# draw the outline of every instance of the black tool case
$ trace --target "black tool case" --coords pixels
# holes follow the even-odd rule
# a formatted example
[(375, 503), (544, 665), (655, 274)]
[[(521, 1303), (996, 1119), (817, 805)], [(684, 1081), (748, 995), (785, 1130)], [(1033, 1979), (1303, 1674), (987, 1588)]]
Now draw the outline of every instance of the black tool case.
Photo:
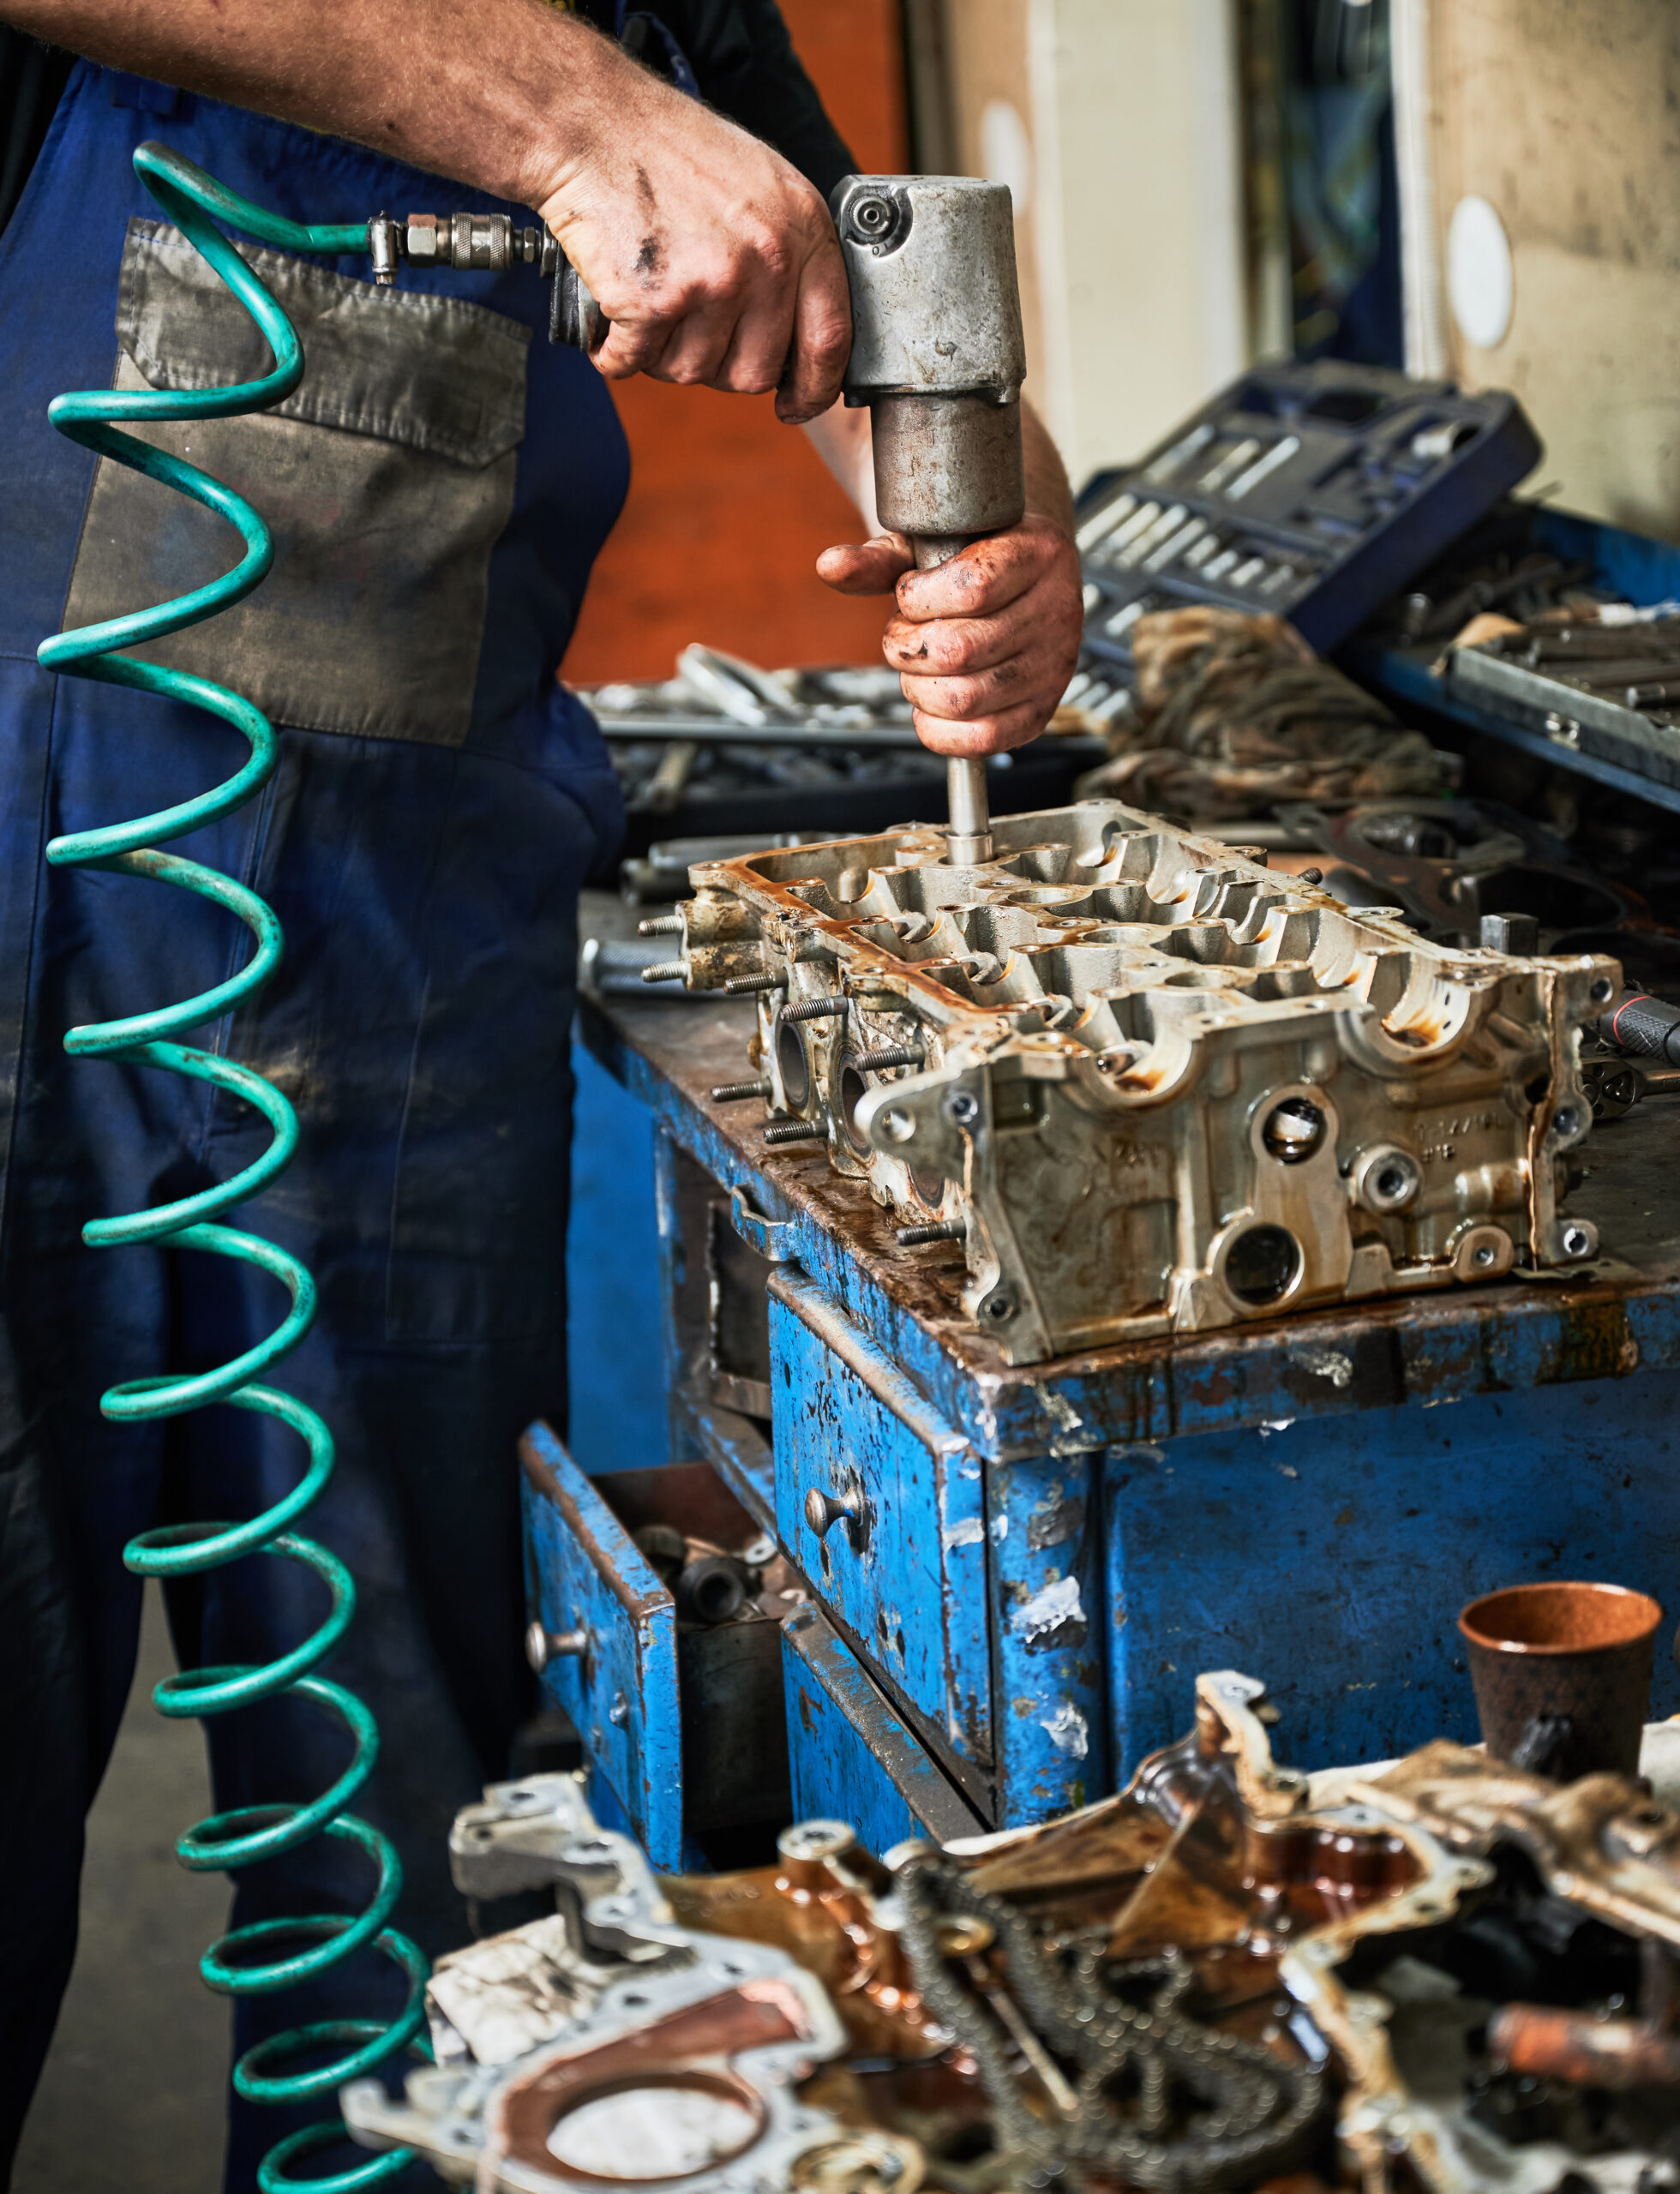
[(1320, 653), (1331, 650), (1484, 513), (1537, 463), (1541, 446), (1515, 399), (1500, 391), (1465, 395), (1449, 382), (1418, 381), (1389, 370), (1323, 359), (1257, 366), (1218, 395), (1138, 465), (1097, 476), (1080, 498), (1079, 544), (1084, 572), (1086, 656), (1129, 664), (1131, 628), (1143, 613), (1199, 603), (1286, 617)]

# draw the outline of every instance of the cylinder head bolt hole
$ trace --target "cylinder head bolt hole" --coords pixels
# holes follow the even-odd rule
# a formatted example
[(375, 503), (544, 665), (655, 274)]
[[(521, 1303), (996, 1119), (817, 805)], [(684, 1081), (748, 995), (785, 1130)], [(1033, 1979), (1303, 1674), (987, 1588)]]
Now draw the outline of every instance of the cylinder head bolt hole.
[(1357, 1156), (1352, 1169), (1352, 1184), (1355, 1199), (1366, 1209), (1380, 1215), (1401, 1211), (1413, 1201), (1422, 1185), (1422, 1172), (1419, 1161), (1410, 1152), (1391, 1144), (1371, 1147)]
[(1300, 1245), (1286, 1228), (1269, 1223), (1248, 1227), (1233, 1240), (1225, 1258), (1224, 1280), (1227, 1290), (1237, 1300), (1254, 1307), (1278, 1302), (1293, 1287), (1302, 1267)]
[(1285, 1165), (1299, 1163), (1314, 1154), (1323, 1146), (1329, 1125), (1324, 1111), (1305, 1097), (1297, 1095), (1281, 1100), (1266, 1118), (1261, 1132), (1265, 1150)]
[(804, 1045), (796, 1026), (783, 1022), (778, 1025), (776, 1036), (777, 1060), (787, 1105), (795, 1112), (803, 1112), (810, 1096), (810, 1075)]

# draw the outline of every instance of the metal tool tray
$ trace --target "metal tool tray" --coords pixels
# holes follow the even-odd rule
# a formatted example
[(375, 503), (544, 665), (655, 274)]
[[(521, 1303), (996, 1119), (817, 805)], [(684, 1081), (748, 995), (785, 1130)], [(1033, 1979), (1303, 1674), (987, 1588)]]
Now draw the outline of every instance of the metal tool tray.
[[(1680, 809), (1680, 734), (1602, 698), (1593, 705), (1574, 686), (1525, 670), (1519, 680), (1460, 670), (1473, 651), (1451, 650), (1442, 668), (1442, 642), (1411, 643), (1393, 632), (1374, 629), (1346, 651), (1343, 666), (1414, 721), (1421, 707), (1526, 751), (1547, 762), (1670, 809)], [(1568, 560), (1590, 563), (1589, 589), (1642, 608), (1680, 597), (1680, 552), (1674, 546), (1589, 519), (1536, 505), (1528, 507), (1532, 545)]]
[(1129, 662), (1131, 629), (1143, 613), (1200, 602), (1284, 616), (1321, 652), (1332, 648), (1529, 471), (1540, 455), (1540, 443), (1515, 398), (1498, 391), (1465, 394), (1446, 381), (1420, 381), (1393, 371), (1322, 359), (1257, 366), (1219, 394), (1138, 465), (1098, 477), (1082, 495), (1079, 543), (1086, 582), (1085, 645), (1091, 655)]
[[(1445, 680), (1449, 694), (1505, 716), (1522, 728), (1670, 788), (1680, 788), (1680, 707), (1645, 711), (1623, 704), (1572, 676), (1521, 664), (1482, 646), (1453, 648), (1448, 660)], [(1642, 627), (1625, 628), (1629, 655), (1638, 654)], [(1676, 659), (1677, 677), (1680, 679), (1680, 656)]]

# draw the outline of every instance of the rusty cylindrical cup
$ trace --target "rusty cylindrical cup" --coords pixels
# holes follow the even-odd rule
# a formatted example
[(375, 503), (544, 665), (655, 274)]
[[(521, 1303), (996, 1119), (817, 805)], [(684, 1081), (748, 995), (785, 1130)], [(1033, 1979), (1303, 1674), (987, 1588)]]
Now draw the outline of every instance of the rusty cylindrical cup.
[(1664, 1613), (1652, 1597), (1621, 1586), (1584, 1582), (1525, 1584), (1483, 1596), (1464, 1608), (1458, 1626), (1467, 1642), (1482, 1737), (1491, 1756), (1567, 1780), (1597, 1771), (1636, 1775), (1653, 1663), (1653, 1641)]

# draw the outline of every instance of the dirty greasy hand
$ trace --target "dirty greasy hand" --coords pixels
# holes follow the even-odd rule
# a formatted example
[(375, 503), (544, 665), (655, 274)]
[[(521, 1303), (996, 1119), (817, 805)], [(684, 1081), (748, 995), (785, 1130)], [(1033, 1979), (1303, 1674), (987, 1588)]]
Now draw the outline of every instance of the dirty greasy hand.
[(1022, 746), (1042, 732), (1065, 692), (1077, 662), (1083, 619), (1080, 569), (1071, 532), (1054, 519), (1029, 512), (1016, 527), (975, 542), (935, 570), (917, 572), (905, 537), (888, 533), (860, 545), (831, 548), (818, 560), (819, 576), (842, 593), (895, 593), (897, 608), (885, 629), (882, 650), (913, 707), (917, 735), (934, 752), (955, 755), (987, 754)]
[(849, 291), (834, 226), (820, 194), (778, 153), (591, 34), (595, 126), (569, 132), (564, 163), (531, 199), (612, 325), (594, 360), (609, 379), (645, 373), (657, 379), (751, 393), (777, 390), (777, 411), (786, 423), (803, 423), (835, 400), (851, 344)]

